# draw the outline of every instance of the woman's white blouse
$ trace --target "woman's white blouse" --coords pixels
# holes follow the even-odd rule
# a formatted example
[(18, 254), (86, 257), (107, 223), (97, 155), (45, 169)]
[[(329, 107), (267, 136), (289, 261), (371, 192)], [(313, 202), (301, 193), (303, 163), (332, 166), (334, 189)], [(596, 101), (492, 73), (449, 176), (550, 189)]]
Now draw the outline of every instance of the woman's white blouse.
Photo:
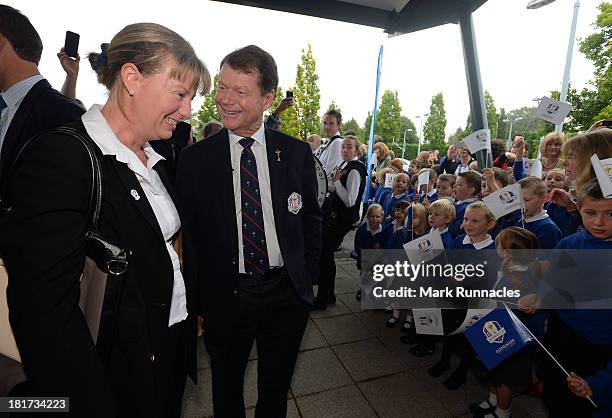
[(187, 318), (186, 291), (184, 281), (180, 268), (179, 257), (172, 245), (172, 239), (181, 227), (179, 215), (173, 202), (158, 174), (153, 168), (155, 164), (164, 158), (157, 154), (149, 144), (145, 143), (143, 149), (148, 158), (146, 168), (134, 152), (120, 142), (106, 121), (101, 112), (102, 106), (94, 105), (82, 117), (82, 121), (89, 135), (99, 147), (104, 155), (114, 155), (117, 161), (125, 163), (135, 175), (146, 196), (140, 196), (136, 190), (132, 190), (131, 196), (125, 196), (130, 199), (137, 199), (146, 198), (152, 208), (160, 228), (173, 266), (173, 288), (168, 325), (170, 326)]

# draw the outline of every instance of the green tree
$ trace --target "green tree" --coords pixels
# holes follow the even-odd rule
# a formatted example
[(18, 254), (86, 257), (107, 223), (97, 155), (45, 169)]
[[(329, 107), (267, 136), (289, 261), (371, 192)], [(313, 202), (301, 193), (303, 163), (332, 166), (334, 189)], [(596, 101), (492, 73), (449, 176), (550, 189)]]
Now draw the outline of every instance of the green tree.
[(501, 139), (507, 138), (509, 125), (508, 116), (506, 113), (504, 108), (501, 108), (498, 120), (497, 138), (503, 138)]
[(318, 115), (320, 107), (320, 92), (317, 83), (319, 77), (316, 72), (316, 64), (310, 43), (306, 50), (302, 49), (301, 54), (301, 62), (297, 67), (294, 92), (294, 103), (293, 107), (297, 115), (297, 133), (296, 137), (304, 139), (311, 134), (320, 132), (320, 119)]
[(351, 118), (351, 119), (342, 123), (342, 132), (353, 131), (355, 132), (358, 138), (361, 138), (361, 132), (362, 130), (357, 121), (353, 118)]
[(212, 120), (222, 121), (216, 106), (215, 98), (219, 76), (219, 74), (215, 73), (210, 93), (204, 97), (204, 100), (201, 106), (192, 116), (191, 123), (194, 130), (197, 134), (196, 136), (199, 138), (203, 135), (203, 128), (205, 124)]
[[(485, 104), (487, 116), (488, 128), (490, 131), (491, 138), (493, 139), (497, 137), (497, 128), (499, 115), (497, 113), (495, 105), (494, 100), (488, 91), (485, 90), (484, 97), (485, 95)], [(471, 112), (470, 112), (467, 119), (466, 126), (465, 130), (463, 131), (462, 136), (465, 137), (472, 133), (473, 131)]]
[(369, 111), (365, 121), (364, 122), (364, 128), (363, 128), (361, 137), (362, 141), (366, 143), (368, 142), (371, 128), (372, 118), (372, 113), (370, 112)]
[(401, 107), (400, 105), (397, 91), (386, 90), (382, 96), (380, 105), (377, 111), (377, 117), (375, 129), (376, 133), (382, 137), (384, 142), (388, 145), (395, 141), (396, 142), (400, 142), (401, 114)]
[(400, 133), (402, 141), (404, 137), (404, 133), (406, 133), (406, 144), (418, 144), (418, 136), (416, 128), (413, 122), (409, 118), (405, 116), (401, 116), (400, 121)]
[(429, 115), (424, 125), (423, 132), (424, 141), (422, 149), (429, 150), (440, 149), (445, 147), (445, 131), (447, 122), (446, 117), (446, 113), (444, 107), (443, 93), (439, 93), (432, 97)]
[[(300, 130), (298, 118), (298, 114), (296, 110), (295, 97), (295, 92), (294, 94), (294, 102), (293, 106), (284, 111), (281, 116), (281, 124), (280, 131), (288, 135), (298, 138), (300, 137)], [(287, 90), (291, 91), (291, 88)]]
[[(600, 119), (612, 119), (612, 3), (606, 2), (602, 2), (598, 7), (599, 13), (594, 24), (596, 31), (580, 42), (580, 50), (589, 60), (593, 61), (595, 69), (594, 74), (594, 78), (590, 83), (595, 88), (594, 90), (584, 89), (581, 93), (583, 103), (587, 101), (591, 103), (592, 113), (589, 125)], [(588, 126), (582, 122), (582, 128), (588, 129)]]
[[(277, 88), (275, 97), (272, 104), (265, 114), (266, 117), (271, 114), (272, 114), (275, 109), (277, 108), (284, 97), (284, 93), (282, 87), (278, 86)], [(285, 115), (283, 113), (283, 115), (281, 117)]]
[(456, 131), (452, 134), (450, 135), (448, 139), (448, 143), (452, 145), (454, 142), (458, 142), (462, 140), (463, 138), (463, 129), (460, 127), (458, 127)]

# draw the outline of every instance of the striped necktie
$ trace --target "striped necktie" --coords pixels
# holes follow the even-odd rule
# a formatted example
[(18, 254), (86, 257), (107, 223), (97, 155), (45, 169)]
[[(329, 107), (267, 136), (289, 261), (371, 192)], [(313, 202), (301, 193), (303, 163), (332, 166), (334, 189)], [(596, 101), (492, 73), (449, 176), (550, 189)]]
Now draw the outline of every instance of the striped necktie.
[(255, 157), (251, 148), (254, 142), (253, 138), (242, 138), (239, 142), (243, 148), (241, 155), (240, 168), (242, 223), (243, 253), (245, 272), (250, 275), (256, 278), (261, 278), (269, 268), (269, 259), (267, 249), (259, 184)]

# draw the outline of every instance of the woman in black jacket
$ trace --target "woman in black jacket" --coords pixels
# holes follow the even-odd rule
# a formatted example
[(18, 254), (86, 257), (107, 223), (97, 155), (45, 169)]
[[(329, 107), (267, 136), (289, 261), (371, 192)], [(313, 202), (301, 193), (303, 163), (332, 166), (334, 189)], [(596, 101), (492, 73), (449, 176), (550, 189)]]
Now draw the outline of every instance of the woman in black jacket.
[(328, 189), (331, 193), (324, 203), (323, 209), (324, 213), (322, 246), (320, 262), (320, 274), (318, 284), (318, 291), (313, 310), (325, 310), (328, 304), (335, 304), (335, 284), (336, 268), (334, 260), (334, 251), (341, 243), (353, 224), (359, 220), (359, 206), (364, 190), (367, 173), (365, 165), (358, 160), (357, 153), (359, 143), (356, 137), (351, 135), (345, 135), (341, 150), (341, 155), (344, 162), (333, 175), (333, 181), (329, 184)]
[(68, 126), (94, 142), (101, 165), (103, 194), (98, 230), (106, 241), (127, 251), (128, 268), (120, 277), (116, 314), (107, 317), (103, 311), (108, 307), (109, 281), (107, 285), (100, 330), (95, 345), (79, 306), (80, 289), (79, 282), (87, 254), (85, 233), (88, 229), (92, 178), (91, 160), (84, 146), (73, 136), (63, 133), (48, 133), (34, 141), (16, 165), (9, 188), (9, 198), (12, 205), (6, 233), (11, 244), (4, 252), (6, 266), (9, 274), (8, 297), (10, 320), (33, 396), (70, 396), (70, 417), (179, 417), (186, 374), (195, 374), (196, 303), (192, 266), (182, 272), (177, 244), (181, 225), (180, 208), (174, 204), (172, 185), (163, 160), (146, 141), (154, 139), (169, 139), (180, 120), (190, 119), (191, 101), (197, 90), (208, 91), (211, 77), (187, 41), (172, 31), (158, 24), (142, 23), (127, 26), (116, 34), (101, 54), (92, 54), (90, 58), (100, 82), (110, 90), (105, 106), (94, 105), (79, 121)]

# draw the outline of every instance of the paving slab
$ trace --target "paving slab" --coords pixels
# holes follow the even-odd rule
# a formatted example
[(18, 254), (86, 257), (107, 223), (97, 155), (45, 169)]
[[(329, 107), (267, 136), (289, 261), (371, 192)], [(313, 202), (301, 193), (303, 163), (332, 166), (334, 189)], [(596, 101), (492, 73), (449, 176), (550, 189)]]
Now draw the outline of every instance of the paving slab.
[(326, 310), (311, 311), (310, 317), (315, 319), (318, 318), (331, 317), (333, 316), (344, 315), (352, 312), (348, 308), (342, 301), (337, 298), (336, 303), (328, 305)]
[(453, 416), (443, 407), (441, 402), (436, 399), (425, 389), (418, 383), (414, 375), (409, 372), (399, 374), (359, 383), (359, 387), (378, 415), (383, 418), (404, 418), (408, 417), (413, 418), (444, 418)]
[(311, 319), (307, 324), (306, 328), (301, 344), (300, 351), (310, 350), (313, 349), (328, 346), (327, 342), (318, 328)]
[(369, 338), (375, 335), (353, 314), (349, 314), (335, 317), (314, 319), (315, 323), (326, 339), (331, 345), (361, 340)]
[(361, 307), (361, 301), (358, 301), (355, 297), (355, 292), (349, 292), (351, 293), (338, 294), (336, 295), (337, 299), (341, 300), (345, 306), (350, 310), (348, 311), (355, 313), (365, 311)]
[(339, 418), (365, 418), (376, 417), (376, 415), (364, 397), (355, 385), (348, 386), (295, 399), (298, 405), (301, 413), (304, 418), (318, 418), (322, 417)]
[(294, 374), (291, 386), (294, 396), (297, 397), (348, 385), (354, 383), (330, 347), (320, 349), (301, 352), (298, 357)]
[(332, 348), (355, 381), (361, 381), (392, 374), (405, 370), (405, 368), (381, 342), (377, 338), (373, 339), (338, 345)]

